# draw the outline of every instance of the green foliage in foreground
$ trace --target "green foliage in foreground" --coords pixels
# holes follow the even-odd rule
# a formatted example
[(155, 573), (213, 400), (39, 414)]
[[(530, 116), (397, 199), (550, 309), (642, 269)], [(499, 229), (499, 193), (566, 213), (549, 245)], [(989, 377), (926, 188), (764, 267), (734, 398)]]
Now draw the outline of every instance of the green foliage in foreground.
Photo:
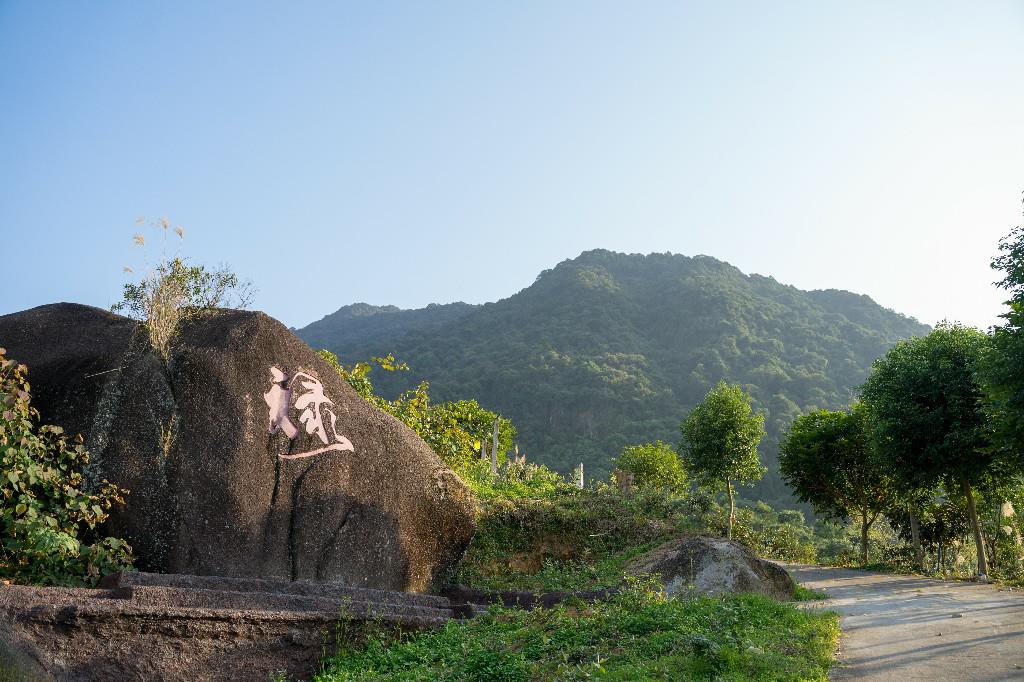
[(983, 376), (988, 395), (988, 411), (996, 442), (1004, 449), (1018, 455), (1018, 467), (1024, 448), (1024, 225), (1018, 225), (999, 244), (1000, 255), (993, 259), (991, 268), (1002, 271), (1004, 278), (996, 284), (1009, 293), (1008, 309), (1002, 316), (1006, 323), (994, 328), (991, 339), (992, 351), (986, 355), (983, 363)]
[(100, 536), (98, 526), (104, 522), (111, 506), (123, 503), (125, 491), (104, 480), (94, 492), (85, 492), (80, 470), (90, 459), (80, 439), (75, 445), (68, 443), (60, 427), (38, 424), (39, 414), (30, 404), (30, 387), (26, 378), (27, 368), (5, 357), (5, 349), (0, 349), (0, 506), (0, 577), (18, 583), (53, 585), (95, 584), (101, 575), (131, 566), (130, 547), (121, 539)]
[(525, 611), (497, 609), (466, 623), (452, 622), (440, 631), (416, 634), (397, 642), (372, 636), (365, 645), (327, 660), (316, 682), (397, 681), (422, 681), (513, 682), (602, 679), (634, 682), (644, 680), (826, 680), (839, 632), (837, 614), (797, 608), (759, 595), (747, 594), (723, 598), (665, 599), (656, 592), (635, 587), (604, 603), (563, 605), (550, 610)]

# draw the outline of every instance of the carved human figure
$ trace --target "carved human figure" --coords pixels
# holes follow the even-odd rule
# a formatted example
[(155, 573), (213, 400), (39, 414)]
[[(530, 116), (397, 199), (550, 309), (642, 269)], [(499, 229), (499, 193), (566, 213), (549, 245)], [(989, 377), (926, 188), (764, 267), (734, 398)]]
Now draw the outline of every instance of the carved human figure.
[(270, 390), (264, 394), (264, 399), (268, 406), (270, 424), (269, 429), (271, 434), (283, 431), (289, 439), (294, 439), (298, 432), (297, 427), (293, 424), (288, 416), (291, 399), (291, 391), (288, 385), (288, 378), (286, 374), (276, 367), (270, 367), (273, 385)]
[[(325, 394), (323, 384), (313, 376), (301, 371), (290, 377), (277, 367), (270, 367), (273, 387), (263, 395), (269, 409), (269, 433), (281, 431), (292, 441), (300, 433), (288, 414), (291, 409), (302, 410), (297, 421), (305, 426), (306, 433), (317, 436), (325, 446), (311, 451), (278, 455), (283, 459), (293, 459), (307, 457), (333, 450), (338, 451), (354, 451), (354, 447), (349, 439), (337, 432), (337, 415), (326, 406), (335, 404)], [(328, 414), (330, 421), (330, 435), (325, 427), (321, 409)], [(296, 381), (305, 390), (293, 401)]]

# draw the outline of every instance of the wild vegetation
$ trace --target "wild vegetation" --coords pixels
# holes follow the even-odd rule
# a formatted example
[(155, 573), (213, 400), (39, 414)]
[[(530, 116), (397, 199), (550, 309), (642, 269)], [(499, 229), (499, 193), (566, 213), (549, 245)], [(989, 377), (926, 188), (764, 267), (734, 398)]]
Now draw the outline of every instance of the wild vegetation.
[(52, 585), (74, 585), (95, 584), (103, 574), (131, 566), (131, 549), (122, 539), (102, 536), (101, 527), (113, 505), (122, 504), (127, 491), (104, 480), (94, 492), (84, 490), (81, 470), (90, 460), (80, 436), (70, 444), (59, 426), (39, 424), (39, 413), (32, 406), (26, 367), (6, 357), (6, 350), (0, 350), (0, 476), (0, 578), (18, 583)]
[[(193, 265), (176, 251), (173, 256), (168, 253), (170, 222), (165, 218), (150, 226), (160, 233), (160, 253), (155, 263), (147, 266), (147, 271), (139, 282), (128, 282), (123, 285), (122, 300), (112, 305), (111, 310), (140, 321), (145, 325), (153, 347), (166, 361), (171, 343), (181, 322), (199, 310), (228, 306), (244, 308), (250, 304), (253, 296), (251, 284), (242, 280), (225, 264), (211, 271), (202, 265)], [(146, 236), (140, 233), (134, 236), (134, 245), (145, 248)], [(179, 226), (172, 230), (179, 240), (184, 239), (184, 229)], [(132, 273), (133, 269), (127, 266), (124, 271)]]
[(669, 599), (640, 583), (607, 600), (593, 604), (567, 603), (550, 610), (527, 611), (496, 609), (465, 624), (450, 624), (440, 631), (412, 636), (400, 641), (372, 637), (365, 646), (328, 660), (317, 682), (372, 680), (452, 680), (522, 682), (534, 680), (691, 680), (714, 679), (745, 680), (826, 680), (838, 632), (836, 617), (798, 609), (752, 593), (723, 598)]
[[(710, 491), (693, 487), (681, 457), (664, 441), (627, 446), (615, 462), (633, 476), (623, 488), (614, 480), (593, 482), (582, 488), (546, 467), (502, 454), (496, 467), (480, 454), (498, 418), (501, 448), (510, 448), (515, 431), (511, 423), (473, 402), (433, 402), (424, 383), (390, 401), (377, 396), (368, 375), (370, 363), (342, 366), (330, 352), (321, 353), (361, 395), (415, 429), (478, 495), (478, 529), (454, 579), (474, 588), (549, 591), (628, 587), (609, 601), (588, 605), (572, 602), (548, 611), (494, 610), (487, 616), (442, 630), (397, 640), (380, 635), (327, 661), (319, 680), (417, 679), (490, 680), (577, 679), (599, 676), (611, 679), (699, 679), (713, 674), (735, 679), (825, 679), (838, 631), (834, 614), (810, 613), (754, 595), (714, 599), (667, 600), (629, 575), (626, 563), (640, 554), (684, 533), (726, 533), (729, 517)], [(787, 513), (742, 502), (735, 519), (735, 536), (764, 556), (801, 560), (813, 559), (812, 532), (799, 512)], [(391, 356), (372, 360), (384, 371), (406, 371)], [(753, 452), (750, 440), (742, 441), (745, 453)], [(761, 627), (770, 621), (779, 625), (773, 629)]]

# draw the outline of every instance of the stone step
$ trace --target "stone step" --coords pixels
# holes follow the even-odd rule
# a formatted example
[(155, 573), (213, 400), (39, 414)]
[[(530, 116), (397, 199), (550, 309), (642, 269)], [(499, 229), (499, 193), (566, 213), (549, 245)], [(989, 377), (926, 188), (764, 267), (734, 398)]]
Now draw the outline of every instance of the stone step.
[(221, 591), (226, 592), (256, 592), (286, 594), (329, 599), (339, 602), (344, 598), (353, 601), (444, 609), (451, 609), (449, 600), (442, 596), (354, 587), (334, 582), (292, 581), (285, 579), (224, 577), (220, 576), (201, 576), (151, 573), (129, 571), (109, 574), (102, 579), (101, 586), (108, 589), (134, 587), (162, 587)]
[(364, 620), (387, 617), (402, 620), (406, 619), (447, 620), (453, 617), (452, 610), (446, 601), (443, 608), (415, 604), (357, 600), (347, 597), (333, 598), (276, 592), (234, 591), (143, 585), (116, 588), (117, 596), (141, 607), (222, 609), (285, 612), (320, 612), (337, 618), (346, 617)]
[[(396, 633), (443, 627), (451, 618), (430, 615), (430, 609), (388, 609), (369, 618), (339, 618), (337, 611), (230, 608), (232, 599), (251, 597), (264, 600), (263, 593), (231, 593), (226, 604), (199, 591), (148, 587), (128, 587), (111, 589), (51, 588), (0, 585), (0, 678), (23, 680), (74, 680), (78, 682), (106, 682), (113, 680), (156, 682), (236, 682), (240, 680), (267, 680), (280, 671), (306, 679), (320, 667), (321, 659), (374, 633)], [(186, 603), (190, 592), (202, 603), (192, 606), (174, 605), (171, 595)], [(317, 600), (298, 596), (293, 606), (308, 605)]]

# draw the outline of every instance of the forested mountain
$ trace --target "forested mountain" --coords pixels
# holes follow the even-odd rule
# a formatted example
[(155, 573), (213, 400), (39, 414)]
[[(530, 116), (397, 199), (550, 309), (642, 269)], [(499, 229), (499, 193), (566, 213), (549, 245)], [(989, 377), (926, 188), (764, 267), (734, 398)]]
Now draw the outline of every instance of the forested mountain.
[(582, 460), (588, 476), (608, 476), (612, 459), (624, 445), (657, 439), (678, 443), (680, 422), (690, 408), (720, 379), (742, 383), (766, 418), (767, 435), (760, 454), (771, 471), (753, 493), (771, 501), (788, 496), (775, 470), (778, 439), (794, 417), (815, 407), (838, 408), (848, 403), (874, 360), (899, 339), (927, 332), (926, 325), (881, 307), (866, 296), (835, 290), (806, 292), (759, 275), (747, 275), (727, 263), (706, 256), (688, 257), (670, 254), (635, 255), (593, 249), (540, 274), (533, 285), (508, 298), (476, 307), (460, 303), (408, 311), (362, 304), (348, 306), (296, 333), (316, 348), (329, 348), (346, 363), (390, 353), (411, 365), (411, 372), (373, 374), (381, 393), (390, 396), (427, 378), (435, 399), (476, 398), (483, 405), (511, 417), (519, 429), (518, 443), (529, 458), (566, 472)]

